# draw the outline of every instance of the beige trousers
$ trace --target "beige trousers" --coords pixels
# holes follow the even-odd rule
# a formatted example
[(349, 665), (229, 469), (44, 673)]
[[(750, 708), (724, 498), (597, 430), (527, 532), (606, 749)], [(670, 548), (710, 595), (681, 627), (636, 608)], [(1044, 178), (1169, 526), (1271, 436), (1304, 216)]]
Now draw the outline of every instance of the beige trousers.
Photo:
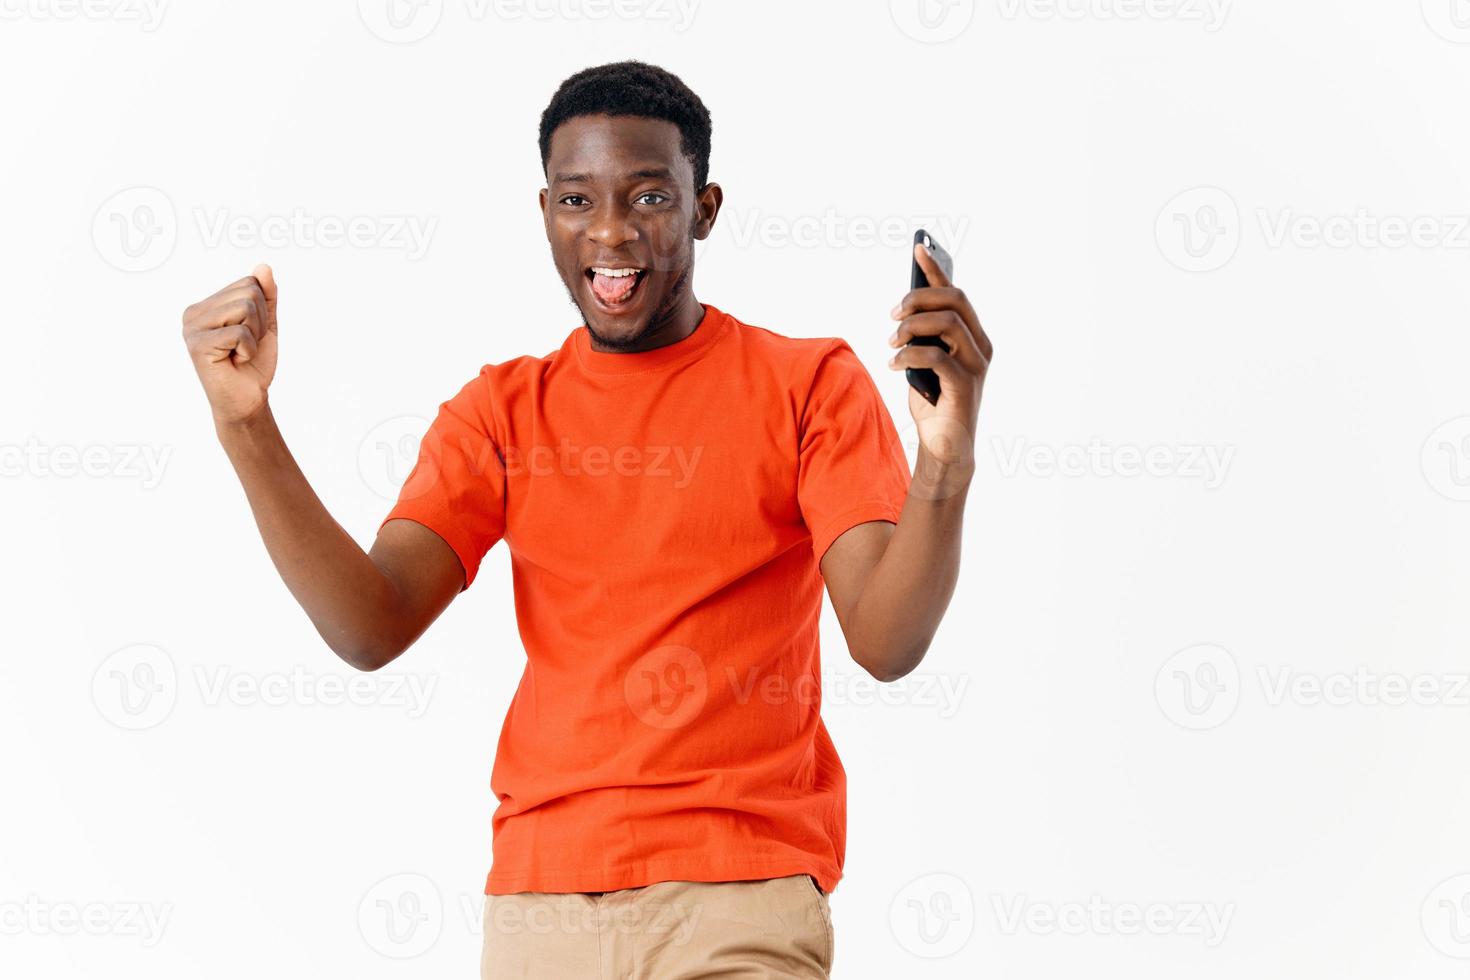
[(715, 976), (723, 978), (829, 978), (834, 952), (829, 900), (809, 875), (729, 882), (664, 881), (641, 887), (601, 893), (525, 893), (486, 896), (481, 980), (528, 978), (543, 980), (686, 980)]

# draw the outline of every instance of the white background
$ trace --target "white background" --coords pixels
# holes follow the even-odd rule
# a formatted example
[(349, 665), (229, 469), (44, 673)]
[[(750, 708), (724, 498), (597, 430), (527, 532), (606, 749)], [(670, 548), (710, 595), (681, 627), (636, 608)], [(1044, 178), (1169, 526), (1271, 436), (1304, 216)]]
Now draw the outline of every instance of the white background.
[[(1470, 5), (1461, 0), (1319, 3), (1182, 0), (887, 0), (817, 4), (624, 0), (622, 6), (432, 0), (390, 22), (385, 0), (304, 4), (0, 0), (4, 345), (0, 361), (4, 647), (0, 668), (0, 973), (10, 977), (471, 977), (478, 963), (480, 894), (489, 862), (492, 748), (522, 665), (505, 546), (424, 640), (347, 703), (325, 704), (353, 674), (324, 647), (271, 568), (178, 336), (182, 308), (268, 260), (281, 283), (281, 364), (271, 402), (296, 458), (337, 520), (368, 545), (429, 417), (483, 363), (554, 350), (579, 321), (552, 269), (537, 210), (536, 120), (559, 79), (589, 64), (638, 56), (678, 72), (710, 105), (726, 213), (700, 256), (697, 296), (778, 333), (845, 337), (869, 366), (901, 428), (908, 422), (903, 378), (886, 370), (888, 311), (906, 287), (908, 232), (924, 222), (944, 240), (998, 350), (985, 398), (959, 594), (919, 672), (881, 690), (849, 661), (830, 610), (823, 621), (827, 720), (851, 777), (847, 874), (833, 897), (837, 977), (1463, 977), (1470, 966), (1470, 701), (1464, 596), (1470, 591), (1470, 338), (1467, 315)], [(357, 218), (359, 241), (334, 244), (331, 225)]]

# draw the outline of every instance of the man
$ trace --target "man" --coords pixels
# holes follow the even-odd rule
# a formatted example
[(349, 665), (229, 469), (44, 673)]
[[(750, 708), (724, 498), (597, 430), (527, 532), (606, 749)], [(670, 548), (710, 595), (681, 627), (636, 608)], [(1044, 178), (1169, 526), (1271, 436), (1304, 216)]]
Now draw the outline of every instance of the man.
[[(829, 976), (833, 952), (828, 894), (841, 876), (845, 843), (845, 774), (820, 716), (818, 626), (824, 582), (854, 660), (882, 682), (903, 677), (921, 661), (954, 590), (981, 388), (992, 351), (971, 305), (920, 246), (915, 252), (933, 285), (908, 293), (894, 309), (893, 369), (932, 368), (943, 386), (936, 405), (909, 391), (921, 443), (913, 475), (874, 382), (842, 339), (792, 339), (742, 322), (693, 295), (693, 243), (709, 236), (722, 204), (722, 188), (708, 180), (711, 125), (705, 105), (678, 78), (654, 66), (628, 61), (585, 70), (562, 83), (541, 118), (540, 148), (547, 182), (539, 197), (554, 262), (584, 321), (554, 353), (487, 365), (440, 408), (400, 495), (366, 554), (329, 515), (290, 456), (266, 401), (277, 353), (277, 284), (266, 266), (186, 310), (184, 335), (228, 453), (277, 569), (330, 648), (353, 667), (374, 671), (400, 656), (474, 578), (483, 555), (502, 537), (510, 549), (526, 668), (503, 726), (490, 782), (498, 800), (485, 914), (484, 977)], [(904, 346), (916, 336), (939, 336), (947, 347)]]

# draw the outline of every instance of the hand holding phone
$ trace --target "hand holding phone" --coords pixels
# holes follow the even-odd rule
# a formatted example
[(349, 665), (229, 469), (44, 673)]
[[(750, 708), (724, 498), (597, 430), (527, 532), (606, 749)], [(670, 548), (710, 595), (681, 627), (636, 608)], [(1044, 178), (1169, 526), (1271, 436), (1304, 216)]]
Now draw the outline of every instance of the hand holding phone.
[[(905, 375), (908, 383), (931, 404), (937, 404), (941, 389), (939, 378), (933, 370), (926, 368), (906, 368)], [(915, 231), (914, 243), (929, 250), (936, 263), (948, 278), (953, 279), (953, 259), (925, 229)], [(930, 283), (917, 259), (911, 256), (910, 290), (928, 287)], [(943, 347), (948, 353), (954, 353), (943, 340), (936, 336), (916, 336), (909, 344)]]

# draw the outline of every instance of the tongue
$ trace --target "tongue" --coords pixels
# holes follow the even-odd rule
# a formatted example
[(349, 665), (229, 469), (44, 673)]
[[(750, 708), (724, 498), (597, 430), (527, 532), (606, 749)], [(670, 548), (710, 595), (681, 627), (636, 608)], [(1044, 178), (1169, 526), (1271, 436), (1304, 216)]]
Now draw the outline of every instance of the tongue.
[(606, 276), (595, 272), (592, 281), (592, 287), (594, 292), (600, 300), (606, 303), (616, 303), (626, 298), (631, 292), (639, 278), (638, 274), (616, 277)]

